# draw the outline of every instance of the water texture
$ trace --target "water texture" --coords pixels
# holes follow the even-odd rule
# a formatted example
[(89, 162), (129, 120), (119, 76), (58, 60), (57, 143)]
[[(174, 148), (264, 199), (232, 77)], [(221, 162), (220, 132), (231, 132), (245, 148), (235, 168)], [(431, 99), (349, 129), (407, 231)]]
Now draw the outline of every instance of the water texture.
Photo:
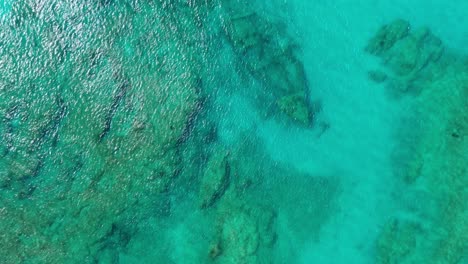
[(0, 2), (0, 263), (225, 263), (240, 264), (269, 263), (401, 263), (468, 264), (468, 34), (465, 1), (321, 1), (287, 0), (261, 1), (227, 0), (131, 0), (55, 1), (8, 0)]

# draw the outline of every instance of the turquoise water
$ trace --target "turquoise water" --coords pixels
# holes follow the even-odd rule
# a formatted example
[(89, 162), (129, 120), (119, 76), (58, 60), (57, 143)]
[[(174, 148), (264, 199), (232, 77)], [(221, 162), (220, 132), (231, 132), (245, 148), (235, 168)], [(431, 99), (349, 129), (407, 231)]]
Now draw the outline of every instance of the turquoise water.
[(19, 0), (0, 2), (0, 263), (389, 263), (468, 263), (468, 71), (466, 13), (468, 6), (464, 1), (313, 1), (295, 0), (253, 1), (227, 0), (163, 1), (117, 0), (83, 1), (42, 1)]

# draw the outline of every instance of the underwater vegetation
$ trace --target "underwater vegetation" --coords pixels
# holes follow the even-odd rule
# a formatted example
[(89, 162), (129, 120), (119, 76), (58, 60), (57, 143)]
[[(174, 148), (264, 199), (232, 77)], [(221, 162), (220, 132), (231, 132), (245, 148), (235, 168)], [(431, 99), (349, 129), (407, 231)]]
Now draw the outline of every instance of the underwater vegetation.
[(384, 69), (379, 75), (385, 74), (386, 78), (376, 78), (374, 73), (371, 78), (384, 84), (391, 94), (401, 96), (414, 96), (411, 107), (414, 111), (411, 118), (414, 123), (405, 130), (417, 130), (417, 132), (400, 133), (403, 137), (401, 147), (411, 141), (413, 147), (411, 152), (403, 157), (405, 162), (397, 161), (399, 166), (403, 165), (401, 172), (397, 173), (413, 202), (407, 204), (406, 213), (390, 220), (383, 229), (376, 244), (378, 263), (463, 263), (467, 260), (468, 248), (468, 166), (468, 70), (467, 57), (459, 55), (445, 48), (441, 41), (426, 28), (412, 29), (407, 21), (397, 20), (381, 28), (368, 44), (367, 51), (381, 58)]

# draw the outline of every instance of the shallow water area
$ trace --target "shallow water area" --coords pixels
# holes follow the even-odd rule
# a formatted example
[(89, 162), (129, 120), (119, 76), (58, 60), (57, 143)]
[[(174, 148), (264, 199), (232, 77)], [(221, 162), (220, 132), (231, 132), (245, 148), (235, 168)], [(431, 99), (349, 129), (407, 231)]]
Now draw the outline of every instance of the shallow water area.
[(465, 263), (468, 259), (467, 170), (468, 156), (468, 70), (465, 44), (468, 32), (463, 27), (467, 5), (461, 1), (379, 1), (291, 1), (250, 2), (235, 0), (191, 1), (149, 1), (39, 2), (24, 0), (1, 3), (0, 68), (0, 263), (389, 263)]

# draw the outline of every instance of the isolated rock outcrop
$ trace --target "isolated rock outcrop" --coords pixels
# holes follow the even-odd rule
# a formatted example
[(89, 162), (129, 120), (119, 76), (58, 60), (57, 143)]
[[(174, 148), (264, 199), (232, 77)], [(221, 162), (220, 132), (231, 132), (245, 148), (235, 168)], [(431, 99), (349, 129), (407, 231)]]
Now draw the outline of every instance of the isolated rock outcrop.
[(308, 125), (311, 120), (311, 114), (309, 110), (307, 102), (301, 94), (291, 94), (293, 95), (282, 96), (277, 102), (279, 108), (287, 115), (293, 120), (304, 125)]
[(275, 226), (276, 216), (274, 212), (271, 208), (261, 205), (252, 201), (247, 201), (233, 192), (229, 192), (220, 204), (217, 210), (217, 232), (209, 252), (210, 257), (214, 263), (243, 263), (247, 264), (262, 263), (269, 263), (273, 260), (272, 251), (276, 236), (275, 231)]
[[(271, 102), (272, 107), (284, 113), (297, 123), (304, 125), (309, 125), (311, 121), (312, 111), (308, 104), (308, 99), (309, 87), (303, 64), (299, 59), (297, 55), (298, 50), (297, 46), (292, 39), (279, 24), (269, 20), (259, 14), (252, 8), (246, 8), (247, 4), (243, 5), (230, 3), (224, 6), (227, 13), (226, 29), (227, 35), (235, 51), (243, 62), (245, 67), (266, 89), (265, 93), (270, 94), (273, 98)], [(291, 105), (283, 103), (281, 107), (274, 103), (288, 97), (294, 97), (296, 103)], [(295, 113), (298, 104), (302, 105), (300, 110), (306, 112), (299, 119), (297, 115), (290, 113)]]
[(409, 22), (401, 19), (399, 19), (381, 27), (377, 32), (374, 37), (371, 38), (365, 49), (368, 52), (377, 56), (379, 56), (387, 51), (398, 41), (403, 38), (407, 36), (410, 30), (410, 26)]
[(381, 59), (382, 65), (386, 67), (386, 72), (376, 71), (370, 71), (369, 77), (376, 82), (382, 82), (386, 81), (388, 89), (394, 94), (411, 93), (419, 93), (430, 79), (440, 72), (440, 65), (436, 64), (444, 52), (444, 48), (440, 39), (433, 35), (428, 28), (423, 28), (412, 30), (408, 21), (401, 20), (397, 20), (387, 25), (384, 25), (369, 42), (365, 50)]
[(230, 182), (230, 168), (228, 160), (228, 151), (218, 151), (211, 156), (206, 164), (204, 173), (201, 180), (200, 187), (199, 196), (201, 200), (200, 205), (203, 208), (211, 206), (222, 196), (228, 187)]

